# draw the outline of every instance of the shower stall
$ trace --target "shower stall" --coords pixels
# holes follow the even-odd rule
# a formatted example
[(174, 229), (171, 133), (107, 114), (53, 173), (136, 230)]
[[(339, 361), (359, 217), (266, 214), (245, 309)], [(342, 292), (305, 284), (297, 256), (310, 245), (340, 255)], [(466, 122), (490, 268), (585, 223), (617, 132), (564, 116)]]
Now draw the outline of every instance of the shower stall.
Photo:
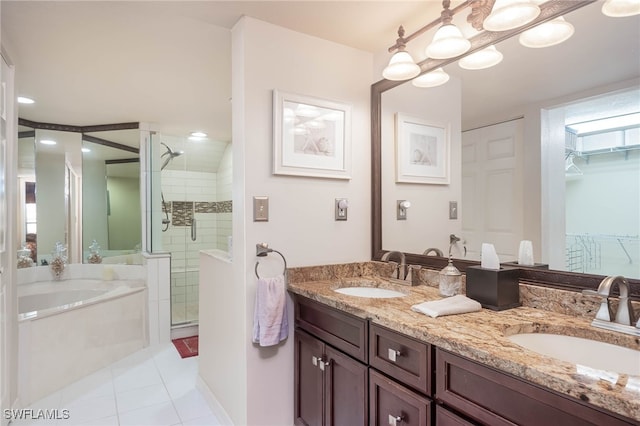
[(198, 324), (199, 254), (200, 250), (218, 249), (226, 251), (231, 230), (231, 144), (227, 142), (153, 134), (151, 146), (151, 155), (153, 163), (152, 200), (156, 214), (152, 215), (152, 246), (154, 252), (169, 252), (171, 256), (170, 278), (171, 324), (173, 328)]

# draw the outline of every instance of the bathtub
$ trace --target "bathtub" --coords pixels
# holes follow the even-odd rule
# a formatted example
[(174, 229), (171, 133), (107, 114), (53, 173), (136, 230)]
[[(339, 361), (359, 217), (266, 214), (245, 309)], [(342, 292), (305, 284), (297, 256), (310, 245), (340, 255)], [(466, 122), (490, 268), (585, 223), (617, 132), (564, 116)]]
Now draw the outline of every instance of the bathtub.
[(51, 282), (47, 281), (23, 282), (18, 285), (18, 332), (19, 354), (18, 391), (20, 404), (26, 406), (148, 345), (147, 312), (147, 295), (145, 281), (141, 279), (118, 279), (110, 281), (87, 278), (78, 278)]

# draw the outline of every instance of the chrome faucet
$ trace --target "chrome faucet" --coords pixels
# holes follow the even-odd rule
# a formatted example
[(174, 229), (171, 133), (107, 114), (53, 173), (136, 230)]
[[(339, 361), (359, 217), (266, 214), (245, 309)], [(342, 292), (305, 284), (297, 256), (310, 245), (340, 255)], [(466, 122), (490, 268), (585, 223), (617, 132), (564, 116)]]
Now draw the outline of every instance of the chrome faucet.
[(443, 257), (443, 251), (437, 248), (427, 248), (423, 253), (423, 255), (429, 255), (432, 251), (437, 256)]
[[(587, 290), (582, 291), (585, 294), (601, 296), (602, 300), (601, 304), (592, 323), (593, 326), (640, 336), (640, 318), (634, 325), (635, 317), (633, 307), (629, 298), (629, 284), (625, 277), (619, 276), (608, 276), (602, 280), (598, 287), (597, 291)], [(619, 302), (616, 313), (614, 318), (613, 310), (610, 303), (611, 291), (615, 285), (618, 285), (619, 291)]]
[(406, 278), (407, 273), (406, 262), (406, 258), (404, 252), (394, 251), (388, 251), (382, 256), (381, 260), (386, 262), (389, 261), (392, 256), (396, 256), (400, 262), (396, 268), (396, 278), (403, 280)]

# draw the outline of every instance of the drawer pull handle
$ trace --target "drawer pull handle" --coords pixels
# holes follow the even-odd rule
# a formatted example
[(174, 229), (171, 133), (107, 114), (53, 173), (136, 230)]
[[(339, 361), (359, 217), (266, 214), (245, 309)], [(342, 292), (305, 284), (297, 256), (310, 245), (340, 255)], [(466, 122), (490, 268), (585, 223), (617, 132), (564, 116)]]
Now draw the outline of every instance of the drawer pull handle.
[(389, 423), (388, 421), (389, 426), (397, 426), (398, 424), (403, 422), (403, 416), (395, 416), (390, 414), (388, 417)]
[(400, 351), (390, 348), (388, 348), (388, 358), (390, 361), (395, 362), (397, 358), (398, 357), (402, 355)]
[(331, 360), (326, 361), (320, 360), (319, 361), (319, 366), (322, 371), (325, 371), (325, 369), (330, 367), (332, 362)]

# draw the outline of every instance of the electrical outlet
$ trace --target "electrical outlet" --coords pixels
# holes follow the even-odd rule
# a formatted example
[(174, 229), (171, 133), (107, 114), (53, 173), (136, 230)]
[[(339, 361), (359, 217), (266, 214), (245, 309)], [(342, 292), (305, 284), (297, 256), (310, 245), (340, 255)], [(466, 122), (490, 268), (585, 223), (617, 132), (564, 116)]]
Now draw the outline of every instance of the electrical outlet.
[(450, 220), (454, 220), (458, 218), (458, 211), (457, 202), (455, 201), (450, 201), (449, 204), (449, 218)]
[(335, 201), (335, 220), (338, 221), (345, 221), (347, 220), (348, 210), (348, 200), (345, 198), (336, 198)]
[(253, 206), (254, 222), (263, 221), (269, 221), (269, 201), (268, 197), (264, 196), (253, 196)]

